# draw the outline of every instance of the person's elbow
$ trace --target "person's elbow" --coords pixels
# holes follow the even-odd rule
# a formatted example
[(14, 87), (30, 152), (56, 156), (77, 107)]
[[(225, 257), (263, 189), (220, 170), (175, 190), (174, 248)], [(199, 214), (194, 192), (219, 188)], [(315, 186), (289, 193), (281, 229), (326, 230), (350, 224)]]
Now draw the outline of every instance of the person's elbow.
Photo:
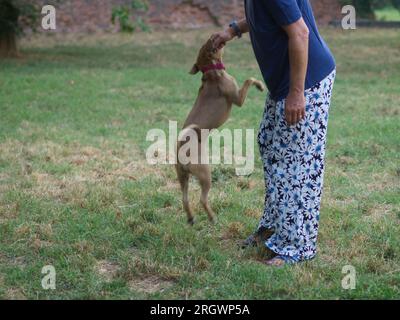
[(303, 25), (305, 26), (301, 26), (298, 31), (297, 34), (298, 37), (302, 39), (307, 40), (309, 39), (309, 36), (310, 32), (306, 24)]
[(308, 41), (310, 32), (308, 27), (304, 21), (302, 17), (301, 19), (300, 19), (296, 22), (288, 26), (284, 27), (285, 30), (288, 35), (289, 38), (296, 39), (300, 39), (304, 41)]

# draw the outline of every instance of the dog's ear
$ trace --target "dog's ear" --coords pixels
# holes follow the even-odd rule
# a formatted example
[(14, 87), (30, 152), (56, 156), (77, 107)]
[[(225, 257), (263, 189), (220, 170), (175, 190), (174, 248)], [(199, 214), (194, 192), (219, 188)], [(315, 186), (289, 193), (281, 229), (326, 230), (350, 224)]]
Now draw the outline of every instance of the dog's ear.
[(197, 65), (198, 64), (194, 64), (192, 68), (189, 73), (190, 74), (194, 75), (198, 73), (199, 71), (199, 69)]

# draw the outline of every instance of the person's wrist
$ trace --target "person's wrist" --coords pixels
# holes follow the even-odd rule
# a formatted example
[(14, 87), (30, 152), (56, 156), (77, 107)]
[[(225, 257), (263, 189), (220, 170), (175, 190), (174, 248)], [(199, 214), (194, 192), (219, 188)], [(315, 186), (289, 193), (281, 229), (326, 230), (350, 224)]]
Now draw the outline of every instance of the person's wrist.
[(296, 95), (304, 95), (304, 88), (297, 87), (293, 87), (289, 89), (289, 94)]
[(243, 37), (242, 36), (242, 31), (237, 21), (235, 20), (230, 23), (229, 27), (232, 31), (233, 37), (237, 36), (239, 38)]
[(235, 35), (236, 37), (236, 33), (235, 31), (232, 27), (228, 27), (226, 30), (227, 35), (228, 33), (229, 39), (230, 40), (234, 39)]

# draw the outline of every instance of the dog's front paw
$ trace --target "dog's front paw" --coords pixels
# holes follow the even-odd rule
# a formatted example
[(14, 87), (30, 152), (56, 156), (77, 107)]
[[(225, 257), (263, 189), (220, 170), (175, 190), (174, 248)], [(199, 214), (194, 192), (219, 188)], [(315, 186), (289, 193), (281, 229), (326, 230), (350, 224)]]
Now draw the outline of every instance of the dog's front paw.
[(254, 82), (255, 85), (259, 91), (264, 92), (266, 89), (265, 85), (260, 81), (258, 80)]

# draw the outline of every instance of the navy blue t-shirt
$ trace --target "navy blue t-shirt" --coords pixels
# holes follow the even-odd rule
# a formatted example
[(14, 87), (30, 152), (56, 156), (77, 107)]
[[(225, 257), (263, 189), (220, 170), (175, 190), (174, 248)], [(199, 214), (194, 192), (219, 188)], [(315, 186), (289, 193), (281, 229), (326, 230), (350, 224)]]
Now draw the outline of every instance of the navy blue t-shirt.
[(251, 39), (255, 55), (268, 88), (272, 99), (279, 100), (286, 98), (289, 92), (290, 80), (290, 67), (288, 47), (288, 36), (282, 26), (286, 26), (298, 21), (302, 16), (309, 29), (309, 55), (308, 68), (306, 78), (305, 89), (309, 89), (321, 81), (335, 69), (335, 60), (329, 49), (319, 33), (309, 0), (245, 0), (246, 18), (249, 26)]

